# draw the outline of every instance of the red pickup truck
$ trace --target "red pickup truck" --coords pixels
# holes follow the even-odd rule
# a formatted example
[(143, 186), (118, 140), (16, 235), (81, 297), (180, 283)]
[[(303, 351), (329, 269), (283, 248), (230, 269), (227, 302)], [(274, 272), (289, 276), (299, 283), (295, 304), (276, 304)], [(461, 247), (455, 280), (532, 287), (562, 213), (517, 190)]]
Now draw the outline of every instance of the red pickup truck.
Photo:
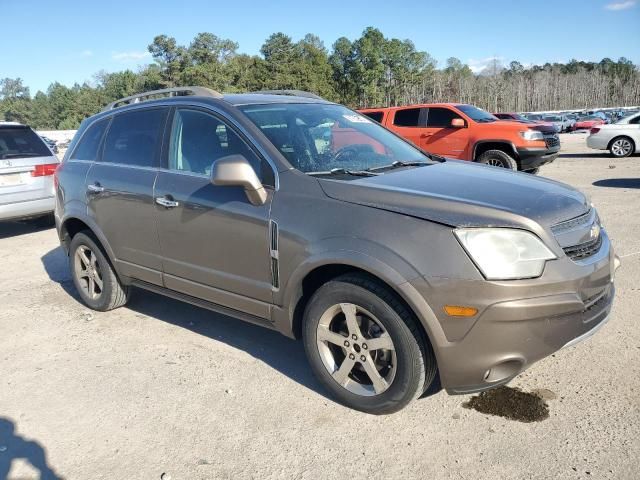
[(561, 142), (552, 127), (536, 124), (527, 124), (515, 121), (500, 121), (493, 115), (475, 106), (463, 104), (437, 103), (385, 108), (374, 108), (358, 110), (363, 114), (374, 120), (428, 152), (451, 158), (472, 161), (511, 169), (536, 173), (539, 167), (554, 160), (558, 156)]

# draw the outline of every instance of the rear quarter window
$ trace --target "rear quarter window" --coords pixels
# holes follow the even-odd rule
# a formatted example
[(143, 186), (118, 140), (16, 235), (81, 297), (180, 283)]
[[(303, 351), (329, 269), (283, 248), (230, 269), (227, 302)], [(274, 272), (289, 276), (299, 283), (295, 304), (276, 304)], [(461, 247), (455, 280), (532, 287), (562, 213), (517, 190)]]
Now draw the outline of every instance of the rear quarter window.
[(37, 157), (44, 156), (52, 156), (52, 153), (42, 140), (30, 127), (0, 127), (0, 159)]
[(168, 110), (164, 108), (149, 108), (116, 114), (113, 118), (105, 139), (102, 161), (108, 163), (116, 163), (134, 166), (149, 167), (158, 166), (158, 162), (160, 150), (160, 143)]
[(94, 161), (97, 157), (97, 153), (109, 121), (109, 119), (103, 119), (91, 125), (82, 136), (78, 144), (70, 158), (72, 160), (87, 160)]

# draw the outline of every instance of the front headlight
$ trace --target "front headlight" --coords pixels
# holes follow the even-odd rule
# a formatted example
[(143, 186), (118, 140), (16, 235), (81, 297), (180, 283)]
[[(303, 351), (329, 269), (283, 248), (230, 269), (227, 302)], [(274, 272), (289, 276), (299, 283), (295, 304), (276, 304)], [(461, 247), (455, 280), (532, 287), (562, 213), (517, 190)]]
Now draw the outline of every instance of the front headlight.
[(544, 137), (542, 132), (541, 131), (533, 130), (525, 130), (527, 131), (523, 131), (519, 132), (523, 139), (531, 141), (538, 140), (544, 140)]
[(546, 261), (557, 258), (543, 242), (536, 236), (528, 231), (506, 228), (461, 228), (453, 231), (464, 248), (487, 280), (502, 280), (532, 278), (539, 277), (543, 272)]

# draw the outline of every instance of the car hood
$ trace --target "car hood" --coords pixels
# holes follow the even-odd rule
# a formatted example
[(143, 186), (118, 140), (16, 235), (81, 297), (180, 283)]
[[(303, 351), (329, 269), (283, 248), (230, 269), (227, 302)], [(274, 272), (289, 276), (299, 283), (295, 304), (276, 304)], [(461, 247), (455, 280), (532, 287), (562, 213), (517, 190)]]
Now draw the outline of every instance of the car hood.
[(321, 187), (330, 198), (400, 213), (452, 226), (502, 226), (506, 227), (535, 228), (534, 222), (544, 228), (581, 215), (589, 210), (589, 203), (584, 194), (564, 184), (529, 174), (509, 171), (501, 168), (474, 164), (463, 161), (448, 160), (442, 163), (393, 171), (374, 177), (367, 177), (352, 181), (320, 180)]

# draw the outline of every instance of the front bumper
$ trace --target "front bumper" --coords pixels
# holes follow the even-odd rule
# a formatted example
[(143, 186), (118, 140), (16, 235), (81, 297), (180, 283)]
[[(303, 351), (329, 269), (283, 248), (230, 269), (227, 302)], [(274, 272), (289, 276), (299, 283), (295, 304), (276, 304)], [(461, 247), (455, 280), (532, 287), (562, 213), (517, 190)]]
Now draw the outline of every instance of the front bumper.
[(520, 160), (520, 166), (521, 170), (531, 170), (552, 162), (559, 156), (560, 146), (549, 148), (530, 148), (524, 147), (516, 149)]
[(27, 218), (46, 214), (54, 211), (55, 201), (55, 197), (52, 196), (33, 200), (22, 201), (0, 205), (0, 221)]
[[(615, 269), (620, 264), (604, 232), (601, 249), (592, 262), (584, 261), (575, 262), (566, 257), (549, 262), (542, 277), (535, 279), (497, 282), (478, 280), (461, 280), (424, 277), (412, 283), (430, 305), (444, 333), (434, 344), (442, 385), (451, 394), (463, 394), (477, 392), (505, 384), (532, 364), (564, 347), (570, 346), (591, 335), (604, 324), (611, 310), (615, 291), (613, 280)], [(444, 305), (461, 305), (478, 307), (478, 314), (469, 318), (445, 316)]]

